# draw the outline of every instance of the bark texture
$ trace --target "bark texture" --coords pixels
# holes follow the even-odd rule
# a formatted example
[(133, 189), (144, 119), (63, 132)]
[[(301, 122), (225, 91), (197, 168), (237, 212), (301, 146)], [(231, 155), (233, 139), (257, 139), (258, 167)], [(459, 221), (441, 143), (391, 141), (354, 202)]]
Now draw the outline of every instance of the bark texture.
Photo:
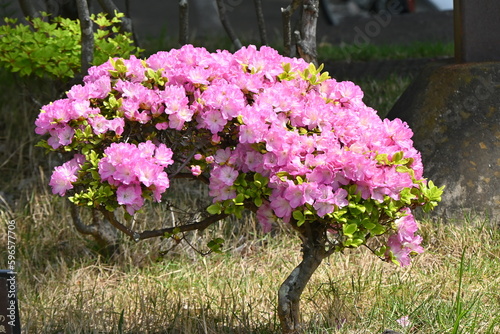
[(85, 235), (91, 235), (97, 243), (100, 253), (105, 256), (110, 256), (116, 252), (119, 248), (119, 236), (117, 231), (103, 215), (102, 218), (100, 214), (97, 210), (93, 209), (92, 214), (92, 224), (85, 224), (82, 220), (78, 210), (79, 210), (77, 206), (71, 203), (70, 207), (73, 223), (78, 232)]
[(223, 0), (216, 0), (220, 20), (227, 34), (231, 40), (236, 49), (240, 49), (242, 48), (242, 44), (241, 42), (234, 31), (229, 21), (226, 16), (226, 8)]
[(293, 0), (290, 5), (285, 8), (281, 9), (282, 13), (283, 33), (283, 39), (285, 51), (285, 55), (290, 57), (294, 56), (292, 49), (292, 17), (294, 13), (300, 5), (302, 0)]
[(259, 32), (260, 37), (262, 46), (263, 45), (268, 45), (267, 33), (265, 25), (264, 14), (263, 16), (262, 0), (254, 0), (258, 22)]
[(283, 283), (280, 288), (278, 294), (278, 312), (283, 334), (295, 334), (301, 332), (300, 301), (301, 296), (307, 284), (314, 273), (324, 259), (331, 254), (327, 249), (326, 228), (322, 223), (305, 223), (303, 229), (299, 230), (300, 236), (303, 242), (302, 247), (302, 251), (303, 257), (301, 262), (292, 272)]
[(295, 32), (297, 47), (297, 51), (300, 57), (306, 61), (313, 64), (318, 65), (317, 58), (317, 48), (316, 37), (317, 21), (319, 10), (319, 0), (304, 0), (303, 3), (301, 25), (301, 30)]
[(189, 5), (188, 0), (179, 0), (179, 45), (183, 45), (188, 43), (189, 35)]
[(93, 23), (90, 18), (90, 14), (87, 2), (86, 0), (77, 0), (77, 4), (78, 14), (80, 22), (81, 36), (81, 71), (82, 77), (85, 76), (93, 61), (94, 51), (94, 44), (95, 44), (92, 24)]

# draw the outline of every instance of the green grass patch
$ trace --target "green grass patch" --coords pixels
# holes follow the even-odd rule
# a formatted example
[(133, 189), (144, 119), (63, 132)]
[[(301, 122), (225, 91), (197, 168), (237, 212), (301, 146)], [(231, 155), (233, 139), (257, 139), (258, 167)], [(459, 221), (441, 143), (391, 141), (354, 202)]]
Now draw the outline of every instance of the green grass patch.
[(359, 45), (351, 44), (332, 45), (327, 43), (320, 44), (318, 48), (318, 58), (323, 61), (327, 60), (334, 61), (365, 61), (376, 60), (399, 59), (424, 58), (444, 58), (453, 57), (454, 53), (454, 43), (430, 42), (415, 42), (407, 45), (385, 45), (363, 44)]
[[(2, 209), (0, 235), (6, 236), (7, 220), (14, 218), (16, 222), (18, 278), (21, 317), (24, 329), (30, 333), (273, 333), (279, 332), (279, 322), (275, 312), (277, 291), (282, 281), (300, 261), (300, 241), (283, 226), (277, 235), (261, 234), (251, 216), (240, 224), (240, 234), (226, 234), (225, 253), (202, 256), (184, 245), (162, 257), (158, 256), (163, 246), (160, 240), (144, 241), (136, 244), (124, 240), (124, 251), (111, 261), (105, 261), (87, 248), (88, 241), (80, 236), (71, 225), (66, 203), (47, 194), (37, 194), (24, 212)], [(400, 268), (378, 260), (366, 249), (333, 255), (325, 261), (314, 275), (302, 298), (302, 310), (307, 333), (380, 333), (386, 328), (404, 333), (499, 333), (500, 321), (497, 311), (500, 307), (500, 266), (500, 231), (497, 225), (477, 219), (468, 223), (449, 224), (424, 219), (421, 226), (426, 252), (416, 257), (411, 267)], [(214, 235), (193, 236), (192, 242), (202, 245)], [(149, 216), (145, 216), (136, 223), (142, 224), (144, 218), (154, 222), (158, 218), (154, 212)], [(404, 327), (397, 320), (407, 316), (409, 323)], [(209, 233), (224, 233), (224, 225), (219, 228)], [(6, 265), (2, 257), (0, 267)]]
[(400, 76), (396, 74), (392, 74), (386, 79), (378, 80), (370, 78), (357, 81), (355, 83), (360, 86), (364, 94), (363, 102), (368, 106), (374, 108), (378, 113), (380, 117), (385, 117), (395, 103), (408, 87), (412, 81), (412, 78), (408, 76)]

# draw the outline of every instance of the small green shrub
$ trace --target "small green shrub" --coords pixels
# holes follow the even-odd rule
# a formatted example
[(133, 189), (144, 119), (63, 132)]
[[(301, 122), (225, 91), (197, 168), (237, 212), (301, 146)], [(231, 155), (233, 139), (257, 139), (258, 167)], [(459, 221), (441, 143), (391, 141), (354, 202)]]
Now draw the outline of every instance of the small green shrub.
[[(5, 18), (5, 25), (0, 25), (0, 65), (22, 76), (34, 75), (40, 77), (48, 76), (63, 79), (73, 78), (80, 70), (81, 44), (81, 36), (79, 21), (60, 17), (55, 17), (51, 22), (47, 22), (47, 13), (43, 17), (31, 19), (28, 24), (17, 24), (17, 19)], [(94, 34), (95, 40), (94, 60), (92, 64), (97, 65), (106, 61), (111, 57), (122, 57), (126, 58), (132, 55), (137, 55), (143, 51), (134, 45), (131, 34), (120, 32), (119, 24), (124, 14), (118, 13), (111, 19), (107, 18), (105, 14), (101, 13), (91, 18), (98, 28)]]

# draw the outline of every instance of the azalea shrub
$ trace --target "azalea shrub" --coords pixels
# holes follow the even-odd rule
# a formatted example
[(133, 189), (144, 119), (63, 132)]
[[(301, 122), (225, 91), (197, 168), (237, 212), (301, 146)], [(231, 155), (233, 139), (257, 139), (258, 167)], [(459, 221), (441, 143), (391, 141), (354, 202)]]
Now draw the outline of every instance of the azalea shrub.
[(91, 207), (110, 212), (122, 206), (130, 216), (143, 209), (146, 201), (160, 202), (169, 188), (171, 179), (180, 177), (207, 183), (213, 202), (206, 210), (212, 215), (226, 214), (240, 216), (245, 209), (253, 210), (264, 231), (270, 231), (278, 219), (298, 228), (314, 222), (327, 226), (330, 250), (336, 251), (365, 245), (370, 237), (380, 237), (382, 246), (372, 250), (379, 256), (403, 266), (409, 264), (411, 254), (423, 252), (412, 210), (420, 206), (427, 211), (433, 209), (441, 199), (442, 190), (424, 178), (420, 153), (413, 147), (412, 130), (401, 120), (382, 120), (375, 110), (365, 105), (361, 89), (351, 82), (338, 82), (320, 69), (299, 59), (283, 57), (270, 47), (244, 47), (233, 54), (227, 51), (213, 52), (187, 45), (167, 52), (159, 52), (143, 60), (131, 56), (130, 59), (115, 58), (90, 69), (82, 84), (73, 86), (63, 98), (43, 107), (36, 121), (36, 134), (49, 136), (39, 144), (51, 151), (64, 152), (69, 160), (54, 170), (49, 183), (54, 194), (68, 197), (75, 205)]

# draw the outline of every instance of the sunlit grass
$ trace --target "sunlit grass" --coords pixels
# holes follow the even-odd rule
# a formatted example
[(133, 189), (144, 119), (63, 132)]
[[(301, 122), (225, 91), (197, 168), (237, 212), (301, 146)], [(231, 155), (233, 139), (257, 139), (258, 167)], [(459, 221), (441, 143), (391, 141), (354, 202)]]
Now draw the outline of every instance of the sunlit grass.
[[(0, 96), (0, 148), (2, 173), (0, 199), (0, 246), (7, 243), (7, 221), (15, 220), (16, 251), (21, 319), (24, 333), (273, 333), (280, 332), (276, 310), (277, 290), (284, 279), (300, 261), (300, 241), (283, 225), (271, 234), (263, 234), (251, 215), (240, 221), (232, 219), (189, 237), (189, 242), (201, 251), (207, 251), (206, 243), (216, 236), (226, 239), (223, 253), (203, 256), (183, 242), (172, 249), (172, 241), (157, 239), (135, 243), (123, 237), (120, 254), (109, 259), (98, 256), (94, 240), (77, 233), (72, 225), (67, 202), (51, 194), (48, 189), (49, 167), (57, 163), (58, 156), (46, 156), (34, 146), (38, 139), (33, 133), (33, 124), (38, 108), (29, 91), (20, 89), (10, 76), (1, 76), (3, 92)], [(403, 333), (499, 333), (500, 285), (500, 227), (480, 217), (465, 217), (463, 221), (449, 223), (424, 218), (421, 227), (426, 252), (416, 257), (412, 266), (402, 269), (380, 261), (366, 249), (332, 255), (319, 267), (303, 295), (302, 307), (306, 333), (380, 333), (387, 328)], [(364, 102), (384, 115), (411, 81), (394, 74), (386, 80), (362, 80), (358, 82), (365, 94)], [(169, 200), (184, 209), (201, 205), (205, 188), (177, 187)], [(171, 218), (159, 204), (137, 216), (136, 229), (161, 226)], [(396, 321), (407, 315), (411, 324), (403, 328)], [(5, 268), (7, 259), (1, 250), (0, 268)]]
[[(212, 236), (226, 237), (225, 250), (222, 254), (200, 255), (184, 244), (162, 258), (158, 255), (165, 245), (160, 240), (144, 241), (136, 244), (126, 240), (122, 254), (106, 261), (88, 249), (89, 242), (75, 232), (63, 201), (38, 193), (27, 206), (24, 214), (2, 210), (1, 235), (5, 235), (6, 219), (16, 218), (18, 280), (22, 323), (27, 333), (273, 333), (279, 331), (276, 309), (276, 294), (280, 284), (300, 260), (300, 244), (292, 232), (283, 227), (271, 234), (261, 234), (250, 216), (243, 222), (229, 221), (224, 224), (238, 224), (245, 230), (238, 235), (225, 234), (223, 226), (191, 239), (201, 248)], [(500, 232), (497, 226), (478, 219), (460, 224), (449, 224), (424, 219), (420, 226), (426, 252), (416, 257), (411, 267), (399, 268), (381, 261), (365, 249), (333, 255), (323, 263), (313, 277), (303, 296), (302, 308), (307, 333), (380, 333), (387, 327), (405, 333), (454, 333), (453, 328), (457, 322), (462, 333), (495, 333), (499, 332), (500, 284)], [(410, 326), (402, 328), (395, 320), (409, 316)], [(457, 320), (457, 305), (466, 313), (462, 318)], [(460, 273), (462, 277), (461, 295), (457, 301)]]

